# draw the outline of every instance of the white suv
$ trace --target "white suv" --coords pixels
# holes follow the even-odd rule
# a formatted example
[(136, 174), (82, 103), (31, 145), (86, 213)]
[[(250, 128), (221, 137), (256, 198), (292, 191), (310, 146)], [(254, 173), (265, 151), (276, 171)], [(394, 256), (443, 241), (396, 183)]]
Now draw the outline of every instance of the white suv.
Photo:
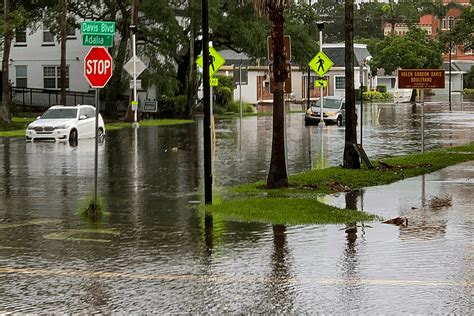
[[(29, 124), (26, 130), (26, 141), (44, 140), (65, 141), (77, 141), (78, 139), (91, 138), (95, 138), (95, 107), (90, 105), (65, 106), (57, 105), (51, 107), (33, 122)], [(102, 137), (105, 133), (105, 128), (104, 121), (99, 113), (98, 135)]]

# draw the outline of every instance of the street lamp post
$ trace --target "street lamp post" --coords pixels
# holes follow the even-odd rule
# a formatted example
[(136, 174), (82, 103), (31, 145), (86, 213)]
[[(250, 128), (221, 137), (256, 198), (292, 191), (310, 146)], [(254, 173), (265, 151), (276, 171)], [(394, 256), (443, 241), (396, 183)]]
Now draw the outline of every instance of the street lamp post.
[[(324, 105), (323, 104), (323, 88), (321, 85), (320, 90), (320, 121), (319, 125), (320, 127), (324, 127), (325, 125), (323, 118)], [(324, 27), (324, 22), (317, 22), (317, 26), (319, 30), (319, 34), (320, 44), (319, 51), (322, 52), (323, 41), (322, 32), (322, 31)]]
[(451, 28), (451, 22), (449, 25), (449, 65), (449, 93), (448, 91), (449, 97), (449, 109), (451, 112), (452, 103), (451, 98), (452, 80), (451, 73), (452, 51), (452, 47)]

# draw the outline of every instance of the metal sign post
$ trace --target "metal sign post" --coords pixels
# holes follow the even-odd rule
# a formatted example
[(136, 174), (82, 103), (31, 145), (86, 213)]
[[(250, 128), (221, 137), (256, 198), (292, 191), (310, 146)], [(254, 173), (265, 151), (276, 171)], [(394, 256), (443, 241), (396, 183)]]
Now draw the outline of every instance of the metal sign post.
[(424, 89), (421, 89), (421, 150), (423, 154), (424, 152), (424, 115)]

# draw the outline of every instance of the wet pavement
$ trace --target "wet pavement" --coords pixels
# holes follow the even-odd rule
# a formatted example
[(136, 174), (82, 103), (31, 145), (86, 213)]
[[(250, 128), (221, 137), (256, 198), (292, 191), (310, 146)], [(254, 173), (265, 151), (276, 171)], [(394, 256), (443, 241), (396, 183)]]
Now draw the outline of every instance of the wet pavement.
[[(76, 148), (65, 144), (41, 143), (26, 144), (23, 139), (0, 139), (0, 312), (39, 313), (76, 312), (125, 313), (204, 312), (225, 313), (302, 312), (374, 314), (411, 313), (437, 313), (472, 314), (473, 248), (474, 163), (470, 162), (387, 186), (368, 188), (360, 192), (323, 197), (324, 202), (343, 207), (355, 207), (387, 217), (406, 216), (410, 222), (407, 227), (375, 223), (359, 224), (356, 234), (345, 234), (343, 225), (276, 226), (256, 223), (236, 223), (201, 214), (192, 203), (202, 196), (202, 120), (193, 124), (170, 127), (153, 127), (110, 132), (99, 148), (99, 190), (104, 197), (109, 214), (98, 227), (91, 226), (78, 215), (79, 206), (93, 190), (94, 141), (81, 141)], [(216, 191), (223, 190), (232, 185), (265, 178), (270, 157), (271, 133), (271, 117), (250, 117), (243, 120), (218, 121), (214, 170)], [(414, 108), (410, 105), (373, 104), (364, 106), (364, 147), (371, 159), (421, 150), (419, 106)], [(290, 173), (339, 164), (342, 158), (344, 127), (330, 126), (322, 130), (317, 127), (305, 127), (302, 113), (288, 115), (288, 166)], [(445, 106), (435, 103), (426, 105), (425, 149), (429, 149), (474, 141), (474, 104), (467, 102), (448, 111)], [(433, 197), (450, 197), (452, 206), (438, 208), (430, 207)]]

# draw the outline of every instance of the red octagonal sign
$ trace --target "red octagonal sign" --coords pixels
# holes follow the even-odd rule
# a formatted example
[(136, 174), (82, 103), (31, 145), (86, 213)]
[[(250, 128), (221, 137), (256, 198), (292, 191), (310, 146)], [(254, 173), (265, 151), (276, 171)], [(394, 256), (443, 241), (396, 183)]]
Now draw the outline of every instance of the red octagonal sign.
[(92, 88), (101, 88), (105, 87), (107, 83), (110, 79), (112, 75), (112, 67), (113, 61), (111, 56), (108, 51), (105, 47), (92, 47), (86, 56), (84, 60), (84, 74), (86, 79)]

